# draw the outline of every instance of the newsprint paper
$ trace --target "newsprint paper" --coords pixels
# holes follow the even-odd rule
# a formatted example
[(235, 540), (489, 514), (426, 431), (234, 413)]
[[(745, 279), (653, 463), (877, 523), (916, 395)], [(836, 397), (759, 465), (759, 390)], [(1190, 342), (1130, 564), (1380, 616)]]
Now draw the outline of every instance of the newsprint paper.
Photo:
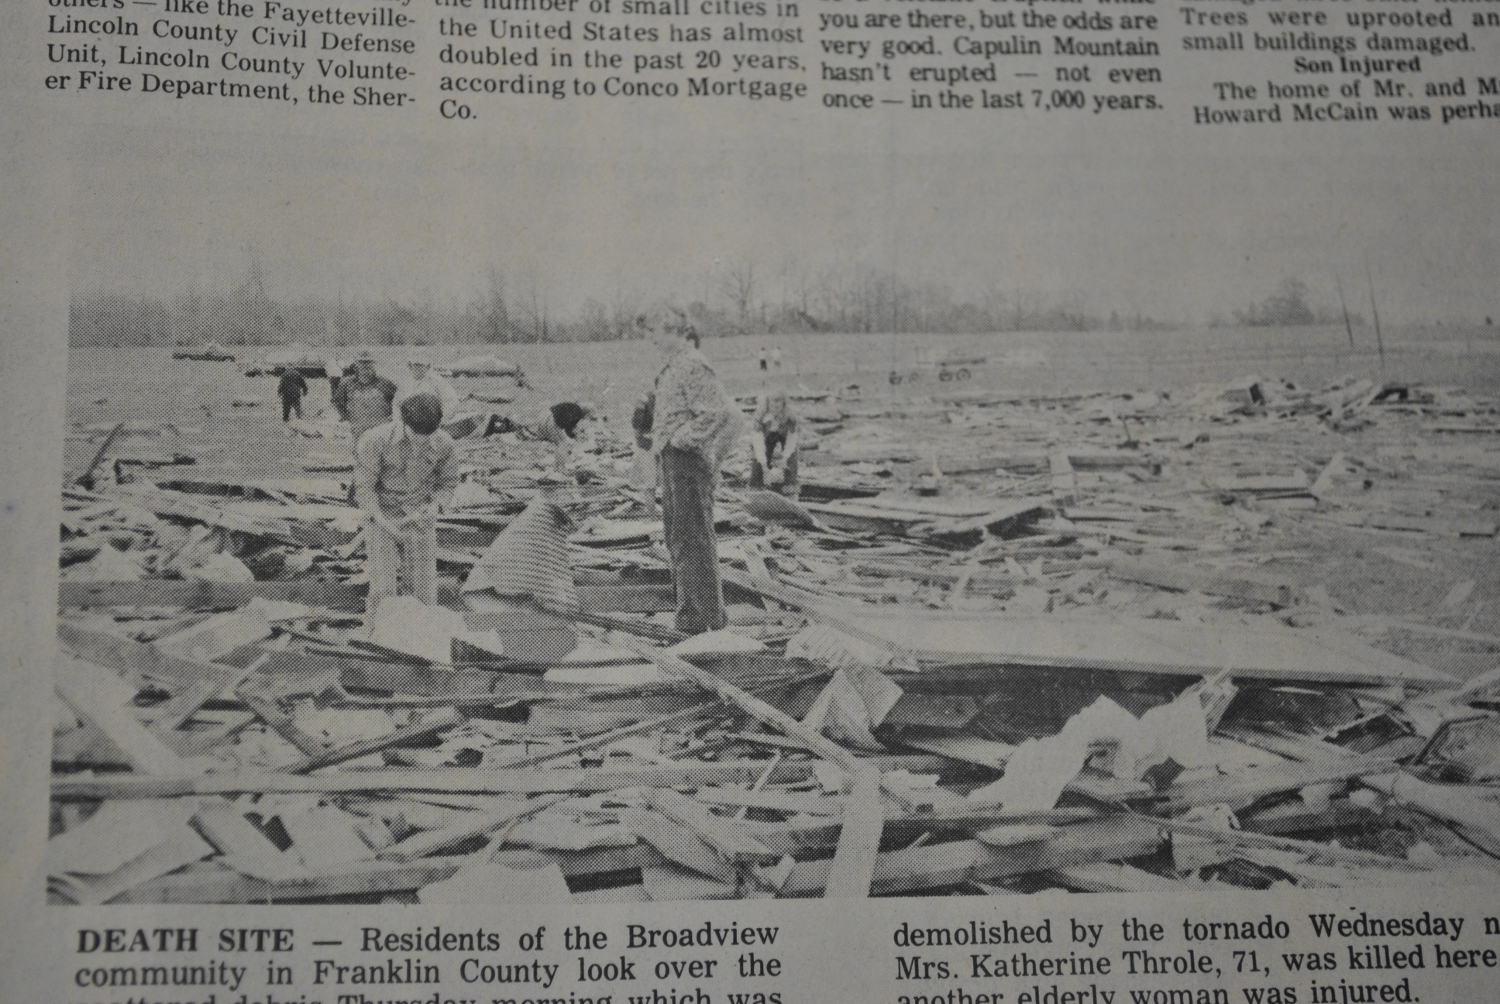
[(1416, 1004), (1493, 999), (1500, 953), (1500, 3), (1495, 0), (11, 0), (0, 15), (4, 177), (0, 749), (0, 1002), (22, 1004)]

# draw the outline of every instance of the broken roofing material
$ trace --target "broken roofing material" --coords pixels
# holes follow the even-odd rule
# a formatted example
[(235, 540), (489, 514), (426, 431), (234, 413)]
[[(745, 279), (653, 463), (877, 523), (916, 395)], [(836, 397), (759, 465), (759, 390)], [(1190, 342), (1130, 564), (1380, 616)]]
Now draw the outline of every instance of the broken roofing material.
[(716, 501), (731, 627), (687, 640), (670, 626), (673, 595), (655, 514), (638, 487), (633, 449), (599, 438), (572, 479), (557, 478), (544, 445), (477, 429), (461, 443), (465, 483), (438, 527), (443, 607), (398, 600), (366, 612), (359, 521), (337, 480), (241, 478), (188, 465), (113, 467), (116, 424), (86, 430), (91, 487), (65, 487), (49, 893), (64, 902), (578, 901), (1145, 889), (1491, 882), (1499, 839), (1492, 565), (1475, 549), (1496, 532), (1486, 484), (1500, 465), (1486, 438), (1448, 431), (1494, 426), (1494, 407), (1451, 392), (1346, 381), (1311, 390), (1261, 378), (1189, 392), (1035, 398), (965, 390), (941, 401), (823, 403), (808, 418), (800, 499), (749, 491), (733, 459)]

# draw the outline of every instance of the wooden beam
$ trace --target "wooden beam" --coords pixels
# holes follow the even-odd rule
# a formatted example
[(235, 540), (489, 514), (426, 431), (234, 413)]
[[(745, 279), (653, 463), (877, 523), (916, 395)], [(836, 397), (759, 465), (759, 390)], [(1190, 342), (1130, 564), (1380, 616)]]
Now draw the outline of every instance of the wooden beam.
[(452, 877), (463, 865), (473, 863), (468, 857), (450, 858), (426, 858), (408, 863), (377, 861), (356, 862), (304, 876), (272, 881), (246, 876), (216, 861), (199, 863), (139, 885), (114, 898), (114, 903), (246, 903), (271, 904), (411, 891)]
[(743, 823), (731, 818), (714, 815), (705, 804), (685, 796), (671, 789), (657, 789), (649, 794), (649, 805), (653, 810), (692, 830), (722, 857), (732, 861), (751, 861), (774, 862), (779, 856), (749, 835)]
[(826, 882), (824, 899), (863, 899), (868, 897), (877, 859), (885, 818), (881, 801), (879, 772), (866, 766), (855, 777), (850, 795), (846, 802), (839, 839)]
[(81, 475), (74, 479), (73, 483), (89, 489), (93, 488), (92, 475), (126, 423), (122, 420), (111, 429)]
[[(527, 754), (494, 762), (490, 769), (518, 768), (531, 766), (572, 754), (598, 748), (639, 733), (650, 731), (678, 722), (709, 714), (723, 706), (721, 701), (715, 700), (698, 704), (558, 747), (536, 754)], [(829, 675), (826, 669), (779, 681), (756, 692), (764, 694)]]
[(401, 727), (386, 735), (370, 739), (356, 741), (309, 757), (300, 762), (283, 767), (279, 770), (284, 773), (305, 774), (397, 746), (464, 723), (468, 719), (455, 709), (442, 709), (420, 722)]
[(823, 758), (852, 772), (858, 769), (858, 759), (855, 754), (830, 740), (814, 729), (798, 721), (725, 680), (665, 651), (627, 642), (626, 647), (670, 674), (690, 680), (762, 722), (771, 725), (790, 737), (800, 740), (807, 748)]
[(490, 809), (468, 814), (477, 817), (442, 829), (419, 833), (381, 851), (377, 856), (380, 860), (403, 862), (439, 853), (525, 819), (571, 796), (565, 794), (525, 800), (505, 799)]
[(137, 720), (131, 709), (112, 703), (106, 695), (118, 691), (119, 685), (106, 668), (61, 651), (54, 663), (55, 688), (62, 699), (87, 723), (106, 735), (125, 757), (134, 771), (160, 779), (179, 778), (189, 774), (188, 769), (180, 757)]
[(229, 610), (244, 607), (256, 596), (271, 601), (298, 602), (318, 609), (362, 612), (367, 585), (344, 582), (304, 580), (298, 581), (259, 581), (244, 583), (202, 582), (156, 579), (121, 582), (66, 581), (59, 583), (59, 608), (116, 607), (177, 607), (187, 610)]
[(170, 745), (173, 740), (169, 733), (206, 702), (244, 677), (247, 671), (236, 667), (184, 658), (170, 654), (155, 646), (110, 634), (88, 630), (68, 623), (59, 623), (58, 636), (63, 648), (95, 664), (107, 667), (136, 689), (157, 688), (171, 692), (170, 700), (143, 713), (157, 724), (159, 738)]
[[(362, 583), (305, 580), (234, 583), (149, 579), (117, 582), (60, 581), (58, 604), (60, 608), (121, 607), (178, 607), (189, 610), (227, 610), (243, 608), (253, 598), (302, 603), (317, 609), (363, 613), (367, 586)], [(676, 609), (672, 586), (653, 583), (614, 583), (610, 584), (584, 584), (577, 587), (583, 611), (590, 614), (652, 613)]]
[[(1128, 859), (1157, 851), (1162, 840), (1159, 828), (1137, 819), (1116, 817), (1067, 827), (1048, 840), (1009, 847), (992, 847), (975, 840), (957, 841), (881, 853), (876, 862), (871, 883), (871, 894), (889, 895), (1014, 876), (1092, 862)], [(832, 864), (829, 859), (797, 863), (781, 892), (783, 896), (814, 896), (825, 890)]]
[(736, 884), (738, 880), (738, 872), (734, 865), (722, 858), (716, 851), (698, 832), (654, 810), (633, 808), (620, 811), (620, 821), (624, 827), (652, 845), (664, 857), (696, 872), (710, 876), (722, 882)]
[[(557, 792), (590, 793), (633, 787), (682, 787), (748, 784), (758, 779), (764, 763), (747, 761), (730, 764), (661, 765), (621, 769), (570, 769), (489, 771), (480, 769), (386, 769), (313, 776), (265, 772), (247, 772), (184, 777), (101, 776), (87, 779), (53, 778), (51, 797), (65, 799), (156, 798), (235, 793), (413, 791), (503, 794)], [(808, 780), (813, 774), (810, 763), (783, 763), (776, 768), (771, 783), (794, 783)]]

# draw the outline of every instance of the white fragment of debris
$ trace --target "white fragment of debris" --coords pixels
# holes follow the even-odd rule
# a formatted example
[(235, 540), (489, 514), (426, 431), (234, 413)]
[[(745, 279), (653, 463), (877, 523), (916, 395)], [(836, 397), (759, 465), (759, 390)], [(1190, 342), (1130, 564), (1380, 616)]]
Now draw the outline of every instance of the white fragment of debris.
[(874, 668), (853, 666), (836, 671), (803, 719), (804, 723), (815, 728), (833, 740), (862, 750), (879, 751), (885, 748), (870, 731), (882, 722), (903, 692), (899, 685)]
[[(182, 799), (150, 799), (145, 800), (113, 800), (103, 803), (89, 819), (49, 841), (46, 850), (47, 866), (50, 874), (104, 875), (111, 873), (142, 853), (165, 842), (186, 827), (193, 807)], [(205, 845), (203, 855), (212, 854), (212, 848)]]
[(441, 664), (449, 664), (452, 660), (452, 641), (460, 640), (497, 656), (505, 654), (503, 643), (495, 631), (473, 631), (468, 628), (462, 613), (439, 607), (429, 607), (412, 596), (394, 596), (382, 599), (375, 613), (371, 641), (378, 645)]
[(682, 657), (697, 655), (732, 654), (765, 652), (768, 647), (759, 640), (726, 628), (719, 630), (700, 633), (681, 642), (667, 650), (670, 654)]
[(833, 627), (814, 623), (801, 630), (787, 642), (786, 653), (787, 658), (802, 658), (811, 661), (825, 663), (836, 669), (851, 665), (880, 667), (890, 665), (895, 656), (886, 649), (854, 637)]

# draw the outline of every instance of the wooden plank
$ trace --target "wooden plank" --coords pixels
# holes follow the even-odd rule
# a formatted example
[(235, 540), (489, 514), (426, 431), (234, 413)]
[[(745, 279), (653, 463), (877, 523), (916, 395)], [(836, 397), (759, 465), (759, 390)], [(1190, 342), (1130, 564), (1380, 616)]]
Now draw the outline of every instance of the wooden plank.
[(616, 583), (612, 584), (578, 585), (577, 589), (582, 610), (592, 613), (652, 613), (676, 610), (675, 592), (670, 584), (653, 584)]
[[(363, 612), (367, 586), (362, 583), (305, 580), (234, 583), (150, 579), (137, 581), (106, 582), (60, 581), (58, 607), (71, 608), (155, 606), (178, 607), (188, 610), (231, 610), (245, 607), (252, 598), (303, 603), (321, 610)], [(578, 585), (583, 611), (595, 614), (624, 613), (650, 613), (676, 609), (671, 584), (644, 583)]]
[(229, 687), (244, 676), (245, 670), (236, 667), (182, 658), (147, 644), (105, 633), (88, 630), (68, 623), (58, 623), (58, 637), (62, 647), (94, 663), (111, 669), (130, 685), (140, 689), (151, 687), (163, 689), (173, 695), (170, 700), (151, 709), (147, 714), (157, 725), (159, 738), (170, 745), (174, 741), (169, 733), (208, 700)]
[(495, 806), (469, 815), (475, 817), (438, 830), (418, 833), (380, 852), (377, 856), (380, 860), (397, 861), (409, 861), (432, 855), (503, 828), (535, 814), (571, 796), (565, 794), (525, 800), (505, 799)]
[(1192, 884), (1175, 879), (1156, 875), (1125, 863), (1096, 862), (1091, 864), (1069, 866), (1054, 870), (1053, 874), (1072, 888), (1088, 892), (1154, 892), (1177, 891), (1193, 888)]
[(141, 884), (114, 898), (114, 903), (161, 904), (184, 903), (244, 903), (273, 904), (413, 891), (451, 877), (465, 864), (473, 863), (466, 857), (452, 858), (426, 858), (408, 863), (376, 861), (355, 862), (303, 876), (273, 882), (244, 875), (214, 861), (196, 864)]
[(279, 652), (271, 655), (263, 670), (264, 675), (274, 680), (317, 679), (320, 673), (346, 687), (362, 690), (387, 691), (398, 696), (428, 698), (459, 703), (496, 705), (515, 701), (578, 698), (593, 693), (608, 693), (607, 689), (544, 680), (536, 674), (503, 672), (472, 668), (456, 670), (407, 662), (382, 661), (368, 653), (351, 650), (325, 650), (320, 653)]
[(1178, 811), (1197, 806), (1226, 804), (1235, 812), (1269, 795), (1297, 790), (1310, 785), (1349, 781), (1360, 776), (1388, 772), (1391, 765), (1388, 759), (1377, 756), (1359, 756), (1341, 760), (1331, 760), (1314, 763), (1286, 763), (1272, 767), (1248, 768), (1214, 778), (1171, 785), (1163, 794), (1166, 811)]
[(846, 801), (838, 843), (826, 882), (824, 899), (867, 899), (878, 856), (879, 845), (885, 822), (884, 812), (881, 803), (879, 773), (868, 766), (855, 775), (850, 795)]
[(105, 734), (126, 758), (133, 770), (162, 779), (183, 777), (189, 773), (187, 765), (155, 735), (137, 721), (131, 709), (112, 703), (106, 695), (119, 691), (118, 683), (106, 668), (60, 651), (54, 664), (55, 688), (64, 701), (87, 723)]
[[(1003, 848), (990, 847), (975, 840), (957, 841), (881, 853), (876, 862), (870, 890), (873, 895), (890, 895), (1008, 877), (1098, 861), (1124, 860), (1155, 852), (1162, 842), (1159, 828), (1145, 821), (1127, 818), (1111, 818), (1067, 827), (1050, 840)], [(797, 863), (781, 892), (783, 896), (813, 896), (825, 889), (832, 861), (820, 860)]]
[(92, 490), (92, 474), (102, 460), (106, 453), (126, 424), (123, 420), (115, 424), (110, 430), (81, 475), (73, 479), (73, 483)]
[(258, 581), (246, 583), (196, 582), (173, 580), (150, 579), (130, 582), (66, 581), (59, 583), (59, 608), (115, 607), (176, 607), (188, 610), (230, 610), (245, 607), (253, 598), (302, 603), (317, 609), (362, 612), (367, 585), (344, 582), (303, 581)]
[[(605, 746), (624, 738), (713, 712), (723, 706), (720, 700), (705, 702), (616, 729), (585, 739), (559, 746), (538, 754), (527, 754), (491, 763), (490, 769), (517, 768), (536, 765), (546, 761)], [(756, 692), (766, 694), (829, 675), (829, 671), (819, 670), (777, 682)]]
[[(587, 793), (634, 787), (684, 787), (754, 783), (763, 768), (763, 762), (747, 761), (729, 764), (662, 765), (620, 769), (573, 769), (488, 771), (480, 769), (382, 769), (313, 776), (265, 772), (247, 772), (186, 777), (101, 776), (87, 779), (53, 778), (52, 797), (67, 799), (110, 798), (148, 798), (237, 793), (415, 791), (496, 794), (560, 792)], [(810, 763), (779, 764), (770, 783), (804, 782), (814, 775)]]
[(1398, 771), (1361, 778), (1362, 783), (1386, 794), (1426, 815), (1458, 825), (1469, 839), (1493, 856), (1500, 856), (1500, 806), (1489, 799), (1490, 789), (1476, 786), (1456, 785), (1433, 785), (1403, 772)]
[(303, 774), (365, 756), (463, 724), (468, 719), (455, 709), (443, 709), (421, 721), (401, 727), (384, 736), (354, 742), (310, 756), (300, 762), (282, 767), (281, 773)]
[[(1401, 871), (1421, 872), (1433, 870), (1430, 865), (1420, 864), (1378, 853), (1340, 847), (1335, 843), (1331, 844), (1287, 838), (1241, 830), (1222, 830), (1209, 825), (1143, 816), (1135, 816), (1138, 820), (1151, 823), (1163, 829), (1186, 836), (1215, 840), (1246, 846), (1316, 855), (1329, 860), (1367, 866), (1376, 866)], [(1492, 817), (1500, 817), (1500, 808), (1491, 808)]]
[(206, 800), (193, 815), (193, 822), (200, 833), (224, 855), (231, 860), (227, 862), (238, 871), (255, 878), (273, 882), (283, 881), (308, 875), (307, 869), (297, 860), (279, 849), (233, 805), (221, 800)]
[(727, 883), (738, 883), (738, 871), (733, 865), (719, 857), (714, 848), (696, 832), (656, 811), (640, 809), (628, 809), (620, 812), (620, 822), (629, 830), (648, 842), (666, 858), (692, 870)]
[(652, 809), (695, 832), (721, 856), (731, 861), (755, 861), (774, 862), (779, 856), (747, 834), (743, 825), (734, 819), (713, 815), (707, 806), (670, 789), (662, 789), (651, 792), (648, 803)]
[(899, 742), (913, 748), (997, 770), (1003, 769), (1016, 747), (1011, 745), (964, 734), (903, 732), (899, 737)]
[(1116, 580), (1139, 583), (1176, 591), (1198, 591), (1206, 594), (1268, 604), (1280, 608), (1291, 606), (1299, 600), (1300, 592), (1294, 584), (1262, 574), (1249, 573), (1223, 574), (1200, 569), (1181, 563), (1167, 564), (1145, 559), (1120, 558), (1110, 562), (1109, 575)]
[(627, 643), (626, 647), (670, 674), (688, 679), (719, 696), (721, 700), (738, 707), (755, 718), (778, 729), (788, 736), (802, 741), (808, 748), (823, 758), (852, 771), (857, 769), (857, 756), (826, 738), (820, 733), (726, 681), (667, 652), (642, 645)]

